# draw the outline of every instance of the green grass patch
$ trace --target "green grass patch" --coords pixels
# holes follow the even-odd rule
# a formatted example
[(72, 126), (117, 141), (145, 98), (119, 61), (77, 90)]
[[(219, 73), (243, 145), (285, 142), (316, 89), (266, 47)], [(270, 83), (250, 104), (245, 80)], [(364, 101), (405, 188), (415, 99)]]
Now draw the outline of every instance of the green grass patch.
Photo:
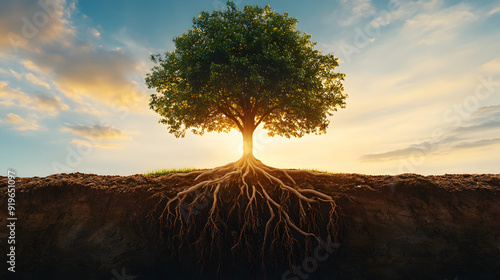
[(317, 169), (303, 169), (301, 170), (305, 170), (307, 171), (321, 173), (334, 175), (332, 174), (345, 174), (341, 172), (334, 172), (325, 170)]
[[(143, 175), (165, 175), (173, 173), (189, 173), (189, 172), (202, 170), (204, 169), (194, 168), (182, 168), (178, 169), (175, 168), (171, 169), (158, 169), (151, 171), (149, 171)], [(298, 170), (303, 170), (313, 172), (328, 174), (343, 174), (345, 173), (334, 172), (325, 170), (317, 169), (310, 169), (306, 168), (308, 169), (300, 169)]]
[(173, 168), (175, 169), (157, 169), (152, 171), (148, 171), (145, 175), (165, 175), (173, 173), (188, 173), (194, 171), (202, 170), (203, 169), (191, 168), (183, 168), (177, 169)]

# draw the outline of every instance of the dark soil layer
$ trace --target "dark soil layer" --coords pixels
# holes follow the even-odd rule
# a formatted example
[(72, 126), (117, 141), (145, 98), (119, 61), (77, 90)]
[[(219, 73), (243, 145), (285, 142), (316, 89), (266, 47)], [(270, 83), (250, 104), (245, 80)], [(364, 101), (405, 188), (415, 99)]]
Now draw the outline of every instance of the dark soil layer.
[[(275, 269), (274, 275), (280, 279), (500, 279), (500, 175), (462, 175), (422, 176), (411, 174), (396, 176), (368, 176), (353, 174), (338, 174), (334, 175), (294, 173), (293, 177), (299, 186), (315, 189), (335, 197), (343, 212), (339, 249), (327, 257), (322, 253), (320, 260), (312, 255), (304, 262), (297, 263), (297, 274), (289, 273), (282, 277), (286, 269)], [(194, 263), (172, 261), (158, 237), (158, 228), (145, 218), (154, 208), (159, 197), (154, 194), (165, 193), (170, 197), (180, 190), (193, 184), (195, 176), (178, 177), (174, 175), (158, 176), (103, 176), (75, 173), (29, 178), (16, 178), (16, 273), (7, 273), (7, 263), (2, 261), (0, 279), (135, 279), (176, 279), (212, 279), (213, 275), (196, 276), (198, 269)], [(7, 215), (7, 177), (0, 177), (0, 215), (3, 224), (0, 232), (3, 260), (8, 252), (5, 226)], [(246, 279), (244, 270), (235, 269), (233, 275), (226, 275), (223, 279)]]

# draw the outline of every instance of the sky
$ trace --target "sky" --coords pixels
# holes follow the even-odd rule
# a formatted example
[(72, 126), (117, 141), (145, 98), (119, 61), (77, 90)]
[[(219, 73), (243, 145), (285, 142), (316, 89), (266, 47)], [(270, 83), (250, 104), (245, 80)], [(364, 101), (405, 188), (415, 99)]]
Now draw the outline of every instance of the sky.
[[(294, 138), (268, 137), (265, 131), (258, 129), (254, 135), (254, 155), (268, 165), (283, 168), (306, 168), (348, 173), (379, 174), (419, 173), (424, 175), (454, 173), (500, 173), (500, 22), (500, 1), (391, 0), (267, 1), (237, 0), (240, 9), (247, 5), (270, 5), (272, 9), (297, 18), (299, 30), (311, 35), (316, 47), (326, 53), (333, 53), (341, 60), (338, 70), (346, 74), (345, 92), (349, 95), (346, 108), (335, 112), (326, 134)], [(146, 1), (0, 0), (0, 174), (5, 176), (8, 170), (15, 170), (18, 176), (26, 177), (75, 172), (109, 175), (132, 175), (162, 168), (211, 168), (237, 160), (242, 153), (242, 138), (240, 132), (210, 133), (201, 136), (189, 134), (180, 139), (168, 133), (166, 126), (158, 123), (159, 116), (149, 109), (148, 100), (153, 91), (145, 86), (144, 78), (153, 66), (149, 55), (174, 50), (172, 38), (187, 31), (201, 11), (212, 11), (223, 7), (226, 3), (220, 0), (174, 1)]]

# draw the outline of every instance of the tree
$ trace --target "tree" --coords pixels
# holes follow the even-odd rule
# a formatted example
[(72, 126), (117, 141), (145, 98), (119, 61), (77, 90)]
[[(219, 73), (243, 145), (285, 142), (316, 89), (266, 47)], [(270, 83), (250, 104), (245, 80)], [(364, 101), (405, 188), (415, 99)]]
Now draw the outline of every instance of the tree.
[(150, 108), (162, 116), (160, 122), (168, 125), (169, 131), (179, 137), (183, 137), (188, 129), (201, 136), (204, 132), (226, 132), (232, 129), (238, 129), (243, 135), (244, 156), (252, 156), (252, 134), (261, 123), (270, 136), (300, 137), (309, 133), (325, 133), (329, 123), (328, 117), (336, 110), (345, 106), (342, 82), (344, 74), (333, 71), (338, 65), (338, 59), (332, 54), (323, 55), (319, 50), (314, 49), (315, 43), (311, 42), (311, 36), (301, 32), (296, 28), (297, 20), (286, 13), (282, 14), (272, 11), (270, 7), (247, 6), (240, 12), (232, 2), (228, 2), (227, 9), (211, 13), (203, 12), (193, 20), (193, 29), (174, 38), (175, 50), (162, 55), (158, 54), (151, 57), (152, 61), (157, 64), (147, 76), (146, 81), (149, 88), (155, 88), (158, 93), (151, 95)]
[[(344, 74), (334, 71), (338, 64), (338, 59), (332, 54), (323, 54), (315, 48), (310, 36), (296, 29), (297, 20), (286, 13), (282, 14), (272, 11), (270, 7), (246, 6), (241, 12), (233, 2), (228, 2), (226, 8), (212, 13), (203, 12), (193, 20), (193, 29), (174, 38), (175, 50), (150, 57), (156, 65), (146, 77), (147, 87), (156, 89), (157, 93), (151, 95), (150, 107), (161, 116), (160, 123), (166, 124), (175, 137), (184, 137), (187, 130), (201, 135), (207, 132), (227, 132), (235, 128), (242, 133), (244, 145), (243, 157), (238, 161), (206, 171), (192, 172), (185, 176), (197, 175), (196, 180), (203, 178), (207, 179), (185, 189), (162, 205), (160, 220), (167, 231), (182, 239), (188, 236), (195, 239), (197, 244), (208, 244), (200, 250), (199, 258), (208, 251), (212, 252), (217, 241), (230, 239), (220, 229), (237, 225), (233, 232), (239, 232), (239, 237), (230, 249), (251, 247), (256, 242), (254, 236), (263, 236), (259, 239), (263, 260), (265, 251), (274, 248), (283, 248), (282, 256), (290, 257), (298, 234), (308, 240), (312, 238), (320, 242), (320, 235), (324, 233), (329, 238), (335, 237), (338, 229), (338, 207), (332, 197), (313, 189), (298, 187), (290, 174), (304, 171), (278, 169), (265, 165), (254, 157), (252, 151), (252, 134), (261, 123), (270, 136), (299, 137), (309, 133), (324, 134), (329, 124), (329, 117), (339, 108), (344, 108), (346, 96), (343, 91)], [(207, 196), (212, 201), (210, 207), (188, 211), (194, 206), (207, 202)], [(267, 216), (266, 222), (261, 224), (262, 216)], [(207, 215), (196, 215), (205, 209)], [(196, 227), (196, 221), (203, 226)]]

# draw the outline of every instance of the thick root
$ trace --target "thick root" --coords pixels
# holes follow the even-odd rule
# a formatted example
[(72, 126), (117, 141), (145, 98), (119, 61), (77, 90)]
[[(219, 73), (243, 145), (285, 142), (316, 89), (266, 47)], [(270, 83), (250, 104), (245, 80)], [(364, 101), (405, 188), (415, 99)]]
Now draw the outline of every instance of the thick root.
[[(229, 164), (199, 173), (195, 180), (204, 180), (180, 192), (176, 196), (169, 199), (164, 205), (161, 200), (157, 206), (161, 207), (160, 224), (173, 251), (182, 252), (184, 246), (195, 250), (194, 254), (204, 260), (227, 254), (219, 252), (225, 248), (235, 253), (246, 252), (247, 259), (256, 260), (255, 247), (259, 247), (261, 263), (285, 259), (291, 266), (296, 248), (304, 248), (304, 255), (311, 248), (311, 242), (320, 243), (324, 240), (336, 240), (339, 227), (339, 209), (333, 198), (316, 190), (297, 188), (294, 180), (286, 171), (267, 166), (252, 156), (248, 156)], [(277, 174), (282, 175), (292, 186), (282, 181)]]

